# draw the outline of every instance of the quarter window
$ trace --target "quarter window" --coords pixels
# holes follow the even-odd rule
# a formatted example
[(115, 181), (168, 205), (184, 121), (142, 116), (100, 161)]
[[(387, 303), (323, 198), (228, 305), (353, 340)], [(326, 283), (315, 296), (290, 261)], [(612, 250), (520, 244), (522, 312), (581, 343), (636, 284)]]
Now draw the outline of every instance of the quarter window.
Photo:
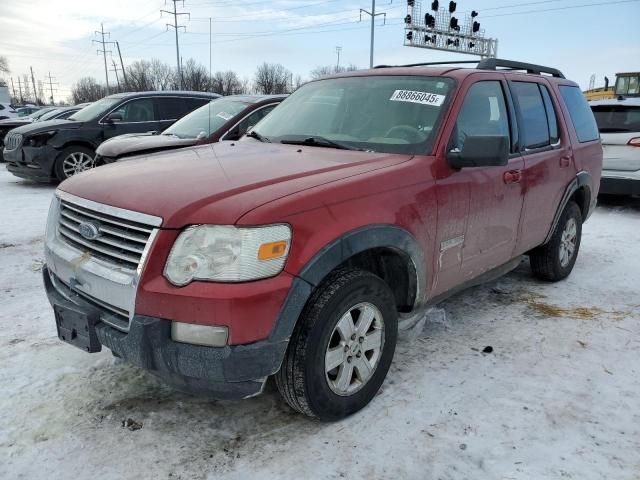
[(599, 139), (599, 132), (592, 112), (584, 96), (578, 87), (568, 86), (559, 86), (560, 92), (569, 112), (571, 120), (580, 143), (587, 142)]
[(557, 143), (559, 139), (559, 132), (556, 112), (548, 90), (546, 86), (539, 85), (542, 95), (546, 112), (549, 129), (550, 142), (553, 144)]
[(522, 122), (521, 129), (525, 148), (530, 149), (538, 148), (550, 145), (551, 141), (549, 123), (545, 106), (540, 90), (537, 83), (519, 82), (513, 82), (513, 89), (519, 108)]
[(505, 136), (510, 138), (509, 122), (503, 90), (500, 81), (482, 81), (472, 85), (466, 96), (456, 122), (456, 134), (453, 139), (451, 147), (462, 151), (465, 139), (470, 136), (486, 135), (491, 136)]

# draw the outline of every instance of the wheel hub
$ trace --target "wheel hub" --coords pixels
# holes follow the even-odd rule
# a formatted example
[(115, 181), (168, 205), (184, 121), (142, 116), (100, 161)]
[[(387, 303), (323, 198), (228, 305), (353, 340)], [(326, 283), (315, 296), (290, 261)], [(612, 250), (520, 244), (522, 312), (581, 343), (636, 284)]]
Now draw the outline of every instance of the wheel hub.
[(563, 268), (567, 267), (570, 263), (576, 251), (577, 237), (577, 225), (574, 218), (570, 218), (567, 222), (562, 232), (560, 241), (559, 256), (560, 263)]
[(382, 315), (375, 305), (368, 303), (361, 303), (349, 309), (338, 321), (330, 338), (325, 355), (325, 369), (327, 382), (334, 393), (343, 396), (351, 395), (361, 389), (372, 377), (381, 355), (384, 342), (384, 325)]

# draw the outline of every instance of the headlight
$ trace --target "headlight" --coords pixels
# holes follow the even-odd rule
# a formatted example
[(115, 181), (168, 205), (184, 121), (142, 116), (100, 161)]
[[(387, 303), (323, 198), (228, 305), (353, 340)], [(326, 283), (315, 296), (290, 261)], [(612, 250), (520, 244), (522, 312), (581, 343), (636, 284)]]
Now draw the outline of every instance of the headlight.
[(282, 271), (289, 251), (291, 240), (291, 228), (287, 225), (280, 224), (261, 227), (243, 227), (204, 225), (191, 227), (182, 232), (174, 243), (165, 267), (164, 275), (175, 286), (184, 286), (195, 280), (223, 282), (238, 282), (254, 280), (275, 276)]
[(32, 136), (27, 137), (24, 142), (25, 145), (31, 147), (40, 147), (46, 144), (48, 140), (56, 134), (56, 131), (47, 131), (49, 132), (44, 132), (36, 134)]

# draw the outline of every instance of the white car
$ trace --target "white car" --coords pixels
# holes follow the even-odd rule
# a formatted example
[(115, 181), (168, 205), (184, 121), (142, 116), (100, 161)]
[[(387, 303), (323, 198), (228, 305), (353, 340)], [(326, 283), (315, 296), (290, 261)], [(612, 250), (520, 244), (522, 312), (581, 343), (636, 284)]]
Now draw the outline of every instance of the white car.
[(621, 98), (592, 101), (590, 104), (600, 131), (604, 151), (603, 168), (600, 189), (600, 194), (629, 195), (640, 195), (640, 97)]
[(17, 118), (18, 116), (18, 112), (8, 103), (0, 103), (0, 119), (4, 119)]

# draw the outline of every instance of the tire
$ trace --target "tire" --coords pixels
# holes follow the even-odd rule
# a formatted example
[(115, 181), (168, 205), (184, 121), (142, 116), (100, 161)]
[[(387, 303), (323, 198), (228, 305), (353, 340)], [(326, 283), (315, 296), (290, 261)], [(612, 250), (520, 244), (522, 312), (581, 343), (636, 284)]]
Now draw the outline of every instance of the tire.
[[(397, 312), (392, 292), (382, 279), (372, 273), (352, 268), (336, 270), (322, 283), (312, 295), (304, 309), (291, 337), (281, 369), (275, 376), (277, 388), (287, 403), (298, 412), (325, 421), (337, 421), (362, 409), (372, 400), (382, 385), (391, 364), (397, 340)], [(358, 329), (360, 318), (373, 318), (364, 336), (358, 331), (346, 341), (343, 334), (350, 328)], [(340, 365), (327, 372), (324, 365), (330, 348), (334, 359), (342, 358)], [(379, 349), (366, 349), (377, 344)]]
[(530, 255), (530, 264), (534, 275), (543, 280), (553, 282), (566, 278), (571, 272), (575, 264), (578, 254), (581, 241), (582, 223), (582, 213), (576, 202), (570, 201), (565, 208), (549, 242), (533, 250)]
[[(90, 148), (80, 145), (71, 145), (60, 152), (56, 158), (54, 165), (54, 173), (58, 180), (63, 181), (72, 176), (83, 171), (88, 170), (94, 167), (94, 162), (95, 152)], [(78, 165), (76, 169), (71, 170), (69, 162), (73, 160)], [(64, 162), (68, 159), (67, 163)]]

